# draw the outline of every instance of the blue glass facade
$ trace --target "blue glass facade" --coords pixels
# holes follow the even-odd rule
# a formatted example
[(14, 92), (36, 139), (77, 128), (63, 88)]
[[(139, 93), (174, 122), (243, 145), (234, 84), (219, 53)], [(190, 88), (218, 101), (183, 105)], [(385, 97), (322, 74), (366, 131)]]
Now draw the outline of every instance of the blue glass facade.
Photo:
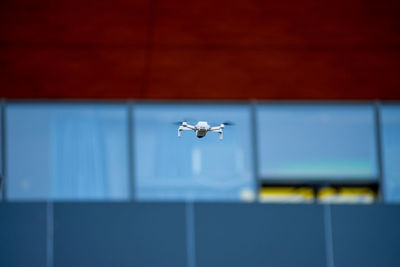
[(129, 187), (127, 153), (128, 140), (127, 135), (127, 108), (123, 105), (63, 104), (8, 104), (7, 109), (6, 121), (7, 127), (7, 199), (12, 200), (44, 200), (48, 199), (59, 200), (121, 200), (129, 198)]
[[(251, 200), (255, 194), (255, 181), (252, 165), (253, 159), (251, 143), (251, 114), (249, 106), (229, 105), (136, 105), (134, 109), (134, 141), (135, 197), (140, 200), (152, 200), (156, 199), (173, 200)], [(200, 139), (195, 137), (195, 133), (191, 131), (184, 131), (181, 138), (176, 137), (178, 127), (172, 123), (184, 120), (188, 117), (188, 123), (195, 124), (199, 121), (206, 121), (212, 125), (217, 126), (226, 120), (235, 122), (234, 126), (224, 128), (224, 140), (220, 142), (218, 133), (209, 132), (205, 138)]]
[(257, 128), (260, 177), (267, 179), (353, 179), (376, 179), (378, 175), (374, 107), (370, 105), (349, 106), (345, 105), (259, 105), (257, 111)]
[(388, 202), (400, 202), (400, 105), (383, 105), (381, 108), (381, 119), (382, 139), (383, 177), (383, 184), (385, 200)]
[[(191, 200), (214, 201), (253, 201), (258, 191), (257, 178), (296, 181), (308, 180), (325, 181), (364, 181), (379, 182), (379, 168), (375, 109), (372, 104), (256, 104), (254, 115), (251, 104), (211, 104), (135, 103), (130, 112), (126, 103), (95, 104), (91, 103), (21, 103), (6, 103), (4, 129), (6, 145), (5, 154), (7, 184), (5, 197), (9, 200), (126, 200), (133, 198), (140, 201), (180, 201)], [(380, 110), (380, 121), (383, 179), (381, 185), (386, 202), (400, 202), (400, 105), (381, 105)], [(185, 120), (193, 124), (203, 120), (215, 126), (225, 121), (233, 121), (235, 125), (224, 129), (224, 140), (220, 142), (218, 133), (209, 132), (205, 138), (198, 139), (193, 131), (184, 131), (181, 138), (176, 137), (178, 126), (172, 123)], [(258, 174), (254, 171), (258, 165)]]
[(5, 179), (4, 174), (4, 159), (5, 159), (3, 154), (4, 152), (4, 145), (3, 143), (5, 139), (4, 138), (4, 127), (3, 129), (4, 121), (4, 111), (5, 105), (3, 100), (1, 103), (0, 101), (0, 201), (3, 197), (4, 183)]

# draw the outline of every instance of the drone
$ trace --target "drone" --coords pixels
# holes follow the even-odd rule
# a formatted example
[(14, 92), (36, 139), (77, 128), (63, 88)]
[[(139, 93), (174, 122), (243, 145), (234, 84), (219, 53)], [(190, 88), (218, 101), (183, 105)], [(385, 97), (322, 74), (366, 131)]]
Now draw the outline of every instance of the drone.
[(195, 132), (198, 138), (202, 138), (206, 136), (207, 132), (216, 132), (220, 134), (220, 135), (219, 139), (222, 140), (223, 138), (223, 130), (225, 126), (232, 125), (234, 124), (231, 122), (226, 122), (222, 123), (218, 126), (211, 127), (208, 123), (209, 122), (204, 121), (200, 121), (195, 125), (191, 125), (189, 124), (185, 121), (182, 122), (177, 122), (176, 124), (180, 125), (178, 129), (178, 137), (181, 137), (181, 132), (187, 130), (191, 130)]

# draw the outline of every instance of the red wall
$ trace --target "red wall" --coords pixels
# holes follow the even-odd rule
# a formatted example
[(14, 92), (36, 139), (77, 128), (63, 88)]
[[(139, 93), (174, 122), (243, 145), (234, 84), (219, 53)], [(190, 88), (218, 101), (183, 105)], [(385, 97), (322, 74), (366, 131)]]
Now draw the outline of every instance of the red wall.
[(333, 1), (311, 0), (246, 0), (203, 0), (199, 1), (179, 0), (134, 0), (94, 1), (70, 0), (56, 1), (46, 0), (1, 0), (0, 8), (0, 96), (10, 98), (124, 98), (213, 99), (400, 99), (400, 0), (339, 0)]

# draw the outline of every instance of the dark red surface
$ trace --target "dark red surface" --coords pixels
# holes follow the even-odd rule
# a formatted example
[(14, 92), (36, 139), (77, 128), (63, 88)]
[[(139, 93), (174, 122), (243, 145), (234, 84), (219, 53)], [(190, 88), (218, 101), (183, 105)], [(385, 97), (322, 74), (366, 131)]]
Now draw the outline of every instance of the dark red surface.
[(400, 99), (400, 0), (385, 1), (349, 0), (326, 1), (316, 0), (231, 1), (146, 0), (82, 1), (74, 0), (52, 1), (2, 0), (0, 4), (0, 96), (10, 98), (118, 98), (205, 99)]

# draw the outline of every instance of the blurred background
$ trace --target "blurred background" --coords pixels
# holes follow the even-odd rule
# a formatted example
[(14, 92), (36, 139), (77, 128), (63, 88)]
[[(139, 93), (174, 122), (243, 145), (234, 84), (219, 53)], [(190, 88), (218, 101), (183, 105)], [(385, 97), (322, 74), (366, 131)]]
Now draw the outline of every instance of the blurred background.
[[(194, 1), (172, 0), (59, 1), (3, 0), (0, 4), (0, 266), (184, 266), (188, 267), (213, 266), (400, 266), (400, 2), (391, 0), (303, 1), (281, 0)], [(192, 124), (205, 120), (214, 127), (227, 120), (235, 124), (224, 129), (224, 139), (211, 132), (199, 140), (192, 131), (184, 131), (179, 139), (176, 122), (184, 120)]]

